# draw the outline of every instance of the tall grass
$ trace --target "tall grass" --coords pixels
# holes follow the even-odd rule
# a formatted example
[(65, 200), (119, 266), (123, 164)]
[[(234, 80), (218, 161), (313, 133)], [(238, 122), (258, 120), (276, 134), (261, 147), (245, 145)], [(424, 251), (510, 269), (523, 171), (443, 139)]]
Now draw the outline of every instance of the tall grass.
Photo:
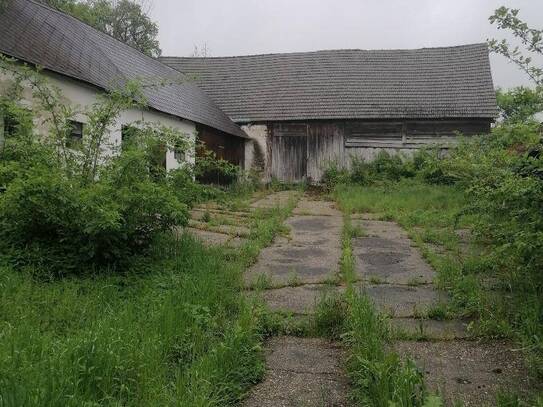
[[(339, 201), (345, 213), (342, 240), (341, 273), (347, 287), (343, 300), (344, 315), (341, 321), (342, 332), (340, 336), (348, 348), (347, 370), (352, 383), (352, 396), (358, 405), (379, 407), (402, 406), (409, 407), (441, 405), (440, 400), (427, 396), (422, 375), (410, 359), (404, 360), (390, 347), (390, 331), (387, 319), (376, 310), (371, 300), (355, 286), (354, 265), (355, 260), (352, 253), (352, 239), (360, 232), (352, 226), (350, 213), (357, 203), (357, 201)], [(323, 305), (331, 309), (339, 307), (332, 307), (325, 301)]]
[[(479, 239), (469, 233), (476, 221), (474, 215), (465, 212), (468, 202), (463, 190), (459, 187), (443, 185), (430, 185), (415, 179), (405, 179), (398, 182), (369, 186), (344, 185), (336, 187), (335, 196), (343, 209), (349, 213), (370, 212), (378, 214), (381, 219), (395, 221), (403, 226), (428, 260), (437, 271), (438, 285), (450, 293), (452, 300), (447, 310), (449, 316), (470, 317), (473, 321), (471, 325), (473, 334), (487, 338), (510, 338), (516, 340), (525, 354), (534, 375), (541, 377), (543, 348), (542, 302), (536, 286), (531, 281), (528, 274), (516, 276), (512, 270), (497, 268), (492, 250), (492, 242)], [(460, 237), (460, 232), (467, 233), (468, 239)]]
[(98, 274), (93, 277), (74, 277), (46, 282), (34, 280), (30, 274), (3, 265), (0, 270), (0, 406), (159, 406), (224, 406), (238, 403), (250, 385), (259, 380), (263, 372), (260, 344), (261, 337), (259, 321), (251, 303), (241, 295), (241, 276), (244, 269), (254, 260), (260, 249), (272, 240), (291, 207), (257, 214), (249, 241), (241, 249), (206, 248), (187, 235), (177, 240), (167, 235), (155, 249), (154, 258), (144, 260), (125, 275)]

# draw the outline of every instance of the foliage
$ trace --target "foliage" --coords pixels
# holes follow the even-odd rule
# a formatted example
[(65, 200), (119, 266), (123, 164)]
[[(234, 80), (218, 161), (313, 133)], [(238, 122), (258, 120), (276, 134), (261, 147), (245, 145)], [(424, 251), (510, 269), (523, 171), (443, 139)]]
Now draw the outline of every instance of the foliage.
[(401, 406), (418, 407), (431, 406), (442, 406), (439, 398), (427, 395), (422, 374), (411, 360), (403, 360), (398, 354), (387, 349), (387, 342), (389, 338), (388, 324), (384, 317), (378, 314), (374, 308), (372, 301), (368, 297), (352, 291), (347, 296), (348, 310), (346, 320), (346, 331), (342, 336), (350, 349), (350, 353), (347, 363), (347, 367), (354, 389), (354, 397), (359, 405), (382, 407)]
[[(183, 225), (188, 221), (187, 207), (171, 189), (164, 170), (156, 160), (155, 153), (157, 146), (173, 147), (188, 143), (187, 138), (171, 129), (149, 123), (138, 123), (139, 131), (136, 141), (126, 145), (116, 154), (106, 154), (108, 149), (117, 148), (109, 142), (109, 130), (114, 124), (121, 110), (130, 107), (144, 107), (140, 88), (135, 84), (128, 84), (126, 88), (105, 95), (85, 112), (87, 123), (82, 141), (71, 149), (68, 145), (70, 120), (76, 113), (74, 109), (62, 103), (60, 91), (49, 85), (46, 79), (31, 68), (2, 59), (0, 67), (15, 79), (13, 89), (0, 102), (1, 113), (15, 123), (7, 135), (0, 162), (0, 183), (6, 190), (0, 197), (0, 237), (2, 250), (12, 263), (33, 265), (38, 271), (56, 275), (83, 271), (95, 267), (126, 265), (132, 256), (146, 251), (157, 236), (177, 225)], [(43, 118), (50, 130), (48, 135), (39, 135), (34, 132), (31, 112), (20, 106), (17, 95), (23, 82), (29, 83), (33, 93), (33, 101), (44, 113)]]
[(143, 7), (144, 3), (131, 0), (46, 0), (46, 2), (52, 6), (77, 17), (88, 24), (137, 49), (143, 53), (152, 57), (158, 57), (161, 53), (158, 40), (158, 25), (150, 19)]
[(223, 159), (219, 159), (216, 154), (216, 153), (206, 148), (205, 143), (201, 143), (196, 147), (198, 152), (194, 169), (194, 176), (199, 180), (220, 185), (230, 184), (239, 178), (241, 174), (239, 166), (233, 164)]
[[(529, 54), (543, 55), (543, 30), (531, 28), (518, 17), (519, 9), (510, 9), (506, 7), (500, 7), (489, 19), (492, 24), (496, 24), (498, 28), (508, 30), (519, 40)], [(493, 39), (488, 41), (489, 46), (491, 50), (504, 56), (524, 71), (537, 86), (543, 86), (543, 69), (533, 64), (532, 57), (524, 55), (518, 46), (513, 47), (505, 40), (500, 41)]]
[(104, 405), (219, 406), (234, 405), (242, 397), (249, 385), (257, 381), (263, 373), (259, 329), (249, 304), (241, 298), (238, 288), (242, 267), (246, 258), (226, 260), (224, 249), (209, 250), (186, 235), (178, 241), (168, 237), (155, 246), (156, 254), (144, 274), (138, 273), (136, 268), (125, 276), (101, 275), (94, 278), (63, 279), (43, 284), (11, 268), (0, 268), (0, 286), (4, 294), (0, 300), (0, 317), (3, 339), (0, 343), (0, 405), (5, 406), (63, 406)]
[(342, 168), (336, 161), (328, 162), (323, 172), (322, 180), (321, 181), (327, 190), (330, 191), (337, 185), (352, 183), (360, 185), (371, 185), (377, 183), (392, 181), (397, 181), (403, 178), (409, 178), (415, 175), (412, 161), (401, 155), (392, 155), (385, 151), (381, 151), (377, 155), (374, 160), (368, 162), (355, 156), (351, 158), (350, 168)]
[(518, 87), (507, 91), (500, 89), (497, 90), (497, 102), (500, 113), (500, 118), (506, 122), (521, 122), (529, 120), (534, 114), (543, 111), (543, 90), (540, 86), (534, 90), (524, 87)]

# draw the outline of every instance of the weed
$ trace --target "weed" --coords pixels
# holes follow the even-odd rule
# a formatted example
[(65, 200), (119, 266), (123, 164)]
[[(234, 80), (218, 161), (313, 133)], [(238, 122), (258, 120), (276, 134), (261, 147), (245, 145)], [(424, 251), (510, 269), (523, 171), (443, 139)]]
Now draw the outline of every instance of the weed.
[(292, 287), (298, 287), (302, 285), (304, 283), (296, 272), (293, 271), (289, 273), (289, 276), (287, 282), (287, 286)]
[(209, 211), (205, 211), (201, 218), (201, 221), (205, 223), (209, 223), (211, 220), (211, 215)]
[(317, 303), (315, 311), (314, 320), (315, 333), (320, 336), (325, 336), (331, 339), (338, 339), (343, 331), (344, 333), (344, 320), (346, 313), (346, 304), (342, 295), (336, 291), (325, 291)]

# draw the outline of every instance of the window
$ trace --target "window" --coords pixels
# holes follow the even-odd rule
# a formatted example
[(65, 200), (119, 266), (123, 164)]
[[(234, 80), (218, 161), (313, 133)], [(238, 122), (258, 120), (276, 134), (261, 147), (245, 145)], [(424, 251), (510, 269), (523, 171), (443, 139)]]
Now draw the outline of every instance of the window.
[(83, 123), (71, 120), (69, 122), (71, 128), (69, 136), (68, 134), (67, 147), (72, 148), (76, 148), (81, 145), (83, 136)]
[(4, 121), (4, 117), (0, 112), (0, 153), (4, 150), (5, 142), (5, 134), (4, 136), (5, 128)]
[(15, 134), (18, 129), (17, 128), (19, 124), (18, 120), (12, 115), (8, 113), (4, 112), (4, 113), (0, 112), (0, 153), (4, 149), (6, 138), (10, 136)]
[(136, 136), (139, 129), (133, 126), (127, 125), (123, 125), (121, 129), (121, 149), (125, 150), (128, 145), (133, 142)]
[(185, 151), (179, 148), (176, 148), (174, 151), (174, 157), (176, 161), (180, 163), (186, 161), (186, 156)]

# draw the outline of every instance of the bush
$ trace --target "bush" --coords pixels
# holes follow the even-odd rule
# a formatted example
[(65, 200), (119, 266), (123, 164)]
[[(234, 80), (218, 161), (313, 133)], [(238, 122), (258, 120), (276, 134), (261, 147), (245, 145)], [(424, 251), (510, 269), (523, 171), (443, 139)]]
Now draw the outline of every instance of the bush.
[(337, 161), (330, 161), (325, 168), (322, 175), (321, 182), (326, 189), (326, 190), (331, 191), (338, 185), (343, 184), (347, 184), (350, 180), (350, 176), (349, 172), (345, 169), (340, 167)]
[(127, 154), (115, 161), (99, 181), (89, 184), (80, 184), (67, 177), (60, 168), (37, 166), (32, 167), (8, 184), (6, 192), (0, 196), (0, 238), (2, 245), (11, 255), (11, 261), (42, 267), (57, 275), (80, 271), (84, 268), (106, 266), (121, 266), (134, 256), (144, 253), (159, 234), (170, 230), (173, 226), (186, 224), (188, 219), (187, 206), (179, 201), (167, 186), (152, 181), (138, 154)]
[[(39, 272), (57, 276), (103, 267), (120, 268), (137, 255), (144, 254), (159, 235), (188, 222), (188, 205), (195, 195), (185, 196), (172, 188), (177, 175), (168, 178), (156, 157), (157, 148), (173, 148), (187, 143), (187, 139), (173, 130), (146, 123), (139, 123), (136, 139), (114, 156), (103, 154), (108, 147), (108, 130), (115, 122), (121, 111), (128, 107), (144, 107), (139, 97), (142, 91), (134, 84), (128, 84), (126, 88), (111, 92), (85, 112), (88, 119), (82, 143), (76, 148), (69, 148), (67, 144), (70, 120), (76, 112), (62, 104), (59, 91), (50, 87), (42, 75), (27, 67), (7, 64), (2, 58), (0, 68), (7, 70), (16, 78), (14, 87), (7, 97), (0, 98), (0, 113), (10, 121), (4, 147), (0, 150), (0, 185), (4, 192), (0, 194), (0, 251), (11, 263), (31, 265)], [(50, 134), (37, 136), (32, 127), (32, 114), (18, 105), (20, 90), (17, 84), (27, 79), (32, 85), (34, 99), (49, 115)]]

